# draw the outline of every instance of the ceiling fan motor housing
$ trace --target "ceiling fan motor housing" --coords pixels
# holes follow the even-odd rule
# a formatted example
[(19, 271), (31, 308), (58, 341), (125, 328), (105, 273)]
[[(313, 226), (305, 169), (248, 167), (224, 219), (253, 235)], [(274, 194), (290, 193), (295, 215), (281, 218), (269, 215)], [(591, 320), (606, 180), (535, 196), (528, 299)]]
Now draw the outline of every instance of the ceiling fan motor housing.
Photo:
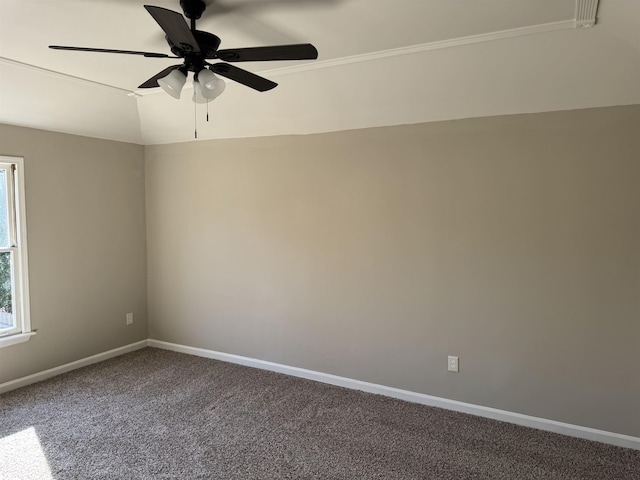
[(185, 58), (189, 56), (194, 57), (200, 57), (204, 59), (212, 59), (216, 58), (216, 53), (222, 40), (217, 36), (208, 32), (196, 30), (192, 32), (197, 42), (200, 52), (197, 54), (193, 54), (188, 51), (181, 45), (175, 45), (167, 36), (166, 39), (174, 55)]

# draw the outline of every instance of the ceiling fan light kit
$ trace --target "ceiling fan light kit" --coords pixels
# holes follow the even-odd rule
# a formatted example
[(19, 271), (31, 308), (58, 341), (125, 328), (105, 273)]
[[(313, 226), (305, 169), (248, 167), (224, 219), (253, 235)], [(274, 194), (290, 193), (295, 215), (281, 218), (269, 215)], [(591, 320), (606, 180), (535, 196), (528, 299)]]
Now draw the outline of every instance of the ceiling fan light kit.
[(157, 80), (158, 85), (167, 93), (173, 97), (179, 100), (181, 94), (181, 90), (186, 82), (186, 73), (179, 69), (174, 69), (167, 75)]
[(194, 103), (207, 103), (213, 100), (219, 96), (224, 90), (226, 85), (224, 81), (216, 77), (216, 79), (212, 88), (208, 88), (206, 83), (203, 83), (201, 80), (195, 79), (193, 84), (194, 88), (194, 92), (192, 99)]
[[(160, 87), (172, 97), (179, 99), (181, 91), (186, 82), (188, 71), (194, 74), (194, 102), (205, 103), (216, 98), (224, 91), (225, 82), (214, 74), (216, 74), (260, 92), (268, 91), (276, 87), (277, 83), (226, 62), (274, 61), (289, 60), (313, 60), (318, 58), (318, 52), (312, 44), (296, 44), (219, 50), (221, 40), (216, 35), (196, 29), (196, 20), (201, 17), (206, 8), (205, 2), (201, 0), (181, 0), (180, 5), (185, 15), (157, 6), (145, 5), (144, 7), (162, 29), (173, 56), (160, 53), (52, 45), (48, 48), (60, 50), (138, 55), (150, 58), (183, 58), (183, 64), (168, 67), (143, 83), (138, 88), (144, 89)], [(209, 63), (209, 60), (222, 60), (217, 63)], [(184, 18), (190, 19), (189, 25)]]
[(217, 98), (226, 88), (226, 83), (212, 72), (206, 68), (197, 73), (194, 78), (194, 86), (199, 85), (203, 97), (210, 100)]

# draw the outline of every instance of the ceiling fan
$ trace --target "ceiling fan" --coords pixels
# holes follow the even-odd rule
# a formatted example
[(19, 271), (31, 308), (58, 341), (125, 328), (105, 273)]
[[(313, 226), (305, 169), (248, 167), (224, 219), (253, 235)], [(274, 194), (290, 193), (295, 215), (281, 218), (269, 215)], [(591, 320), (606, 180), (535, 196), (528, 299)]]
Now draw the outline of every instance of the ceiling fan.
[[(135, 55), (154, 58), (180, 58), (184, 60), (182, 64), (169, 66), (137, 87), (142, 89), (160, 87), (175, 98), (179, 98), (189, 72), (194, 72), (194, 91), (193, 100), (197, 103), (207, 103), (221, 94), (225, 86), (225, 82), (214, 74), (217, 74), (261, 92), (275, 88), (277, 83), (225, 62), (275, 61), (288, 60), (310, 60), (317, 59), (318, 53), (315, 47), (310, 43), (218, 50), (221, 40), (216, 35), (196, 29), (196, 20), (200, 18), (206, 8), (204, 0), (179, 0), (185, 17), (191, 21), (189, 26), (182, 14), (160, 7), (147, 5), (143, 6), (159, 25), (164, 32), (171, 51), (175, 56), (160, 53), (81, 47), (50, 45), (50, 49)], [(209, 63), (208, 60), (222, 60), (217, 63)]]

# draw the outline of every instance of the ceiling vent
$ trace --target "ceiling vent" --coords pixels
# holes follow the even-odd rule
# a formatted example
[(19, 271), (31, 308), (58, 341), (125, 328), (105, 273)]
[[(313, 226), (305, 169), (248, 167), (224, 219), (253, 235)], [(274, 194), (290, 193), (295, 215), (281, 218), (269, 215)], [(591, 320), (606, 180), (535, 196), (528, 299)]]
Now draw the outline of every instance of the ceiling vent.
[(576, 0), (576, 11), (575, 16), (576, 28), (586, 28), (594, 26), (596, 23), (596, 18), (598, 7), (598, 0)]

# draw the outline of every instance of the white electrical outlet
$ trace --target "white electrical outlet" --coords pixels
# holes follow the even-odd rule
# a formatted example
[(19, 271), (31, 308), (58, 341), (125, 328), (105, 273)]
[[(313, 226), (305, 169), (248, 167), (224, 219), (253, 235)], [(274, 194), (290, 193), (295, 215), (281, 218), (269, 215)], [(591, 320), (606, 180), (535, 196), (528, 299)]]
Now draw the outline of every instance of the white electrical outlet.
[(127, 313), (126, 316), (126, 325), (132, 325), (134, 321), (133, 314), (134, 313)]
[(459, 372), (459, 357), (455, 356), (448, 356), (448, 371), (455, 372)]

